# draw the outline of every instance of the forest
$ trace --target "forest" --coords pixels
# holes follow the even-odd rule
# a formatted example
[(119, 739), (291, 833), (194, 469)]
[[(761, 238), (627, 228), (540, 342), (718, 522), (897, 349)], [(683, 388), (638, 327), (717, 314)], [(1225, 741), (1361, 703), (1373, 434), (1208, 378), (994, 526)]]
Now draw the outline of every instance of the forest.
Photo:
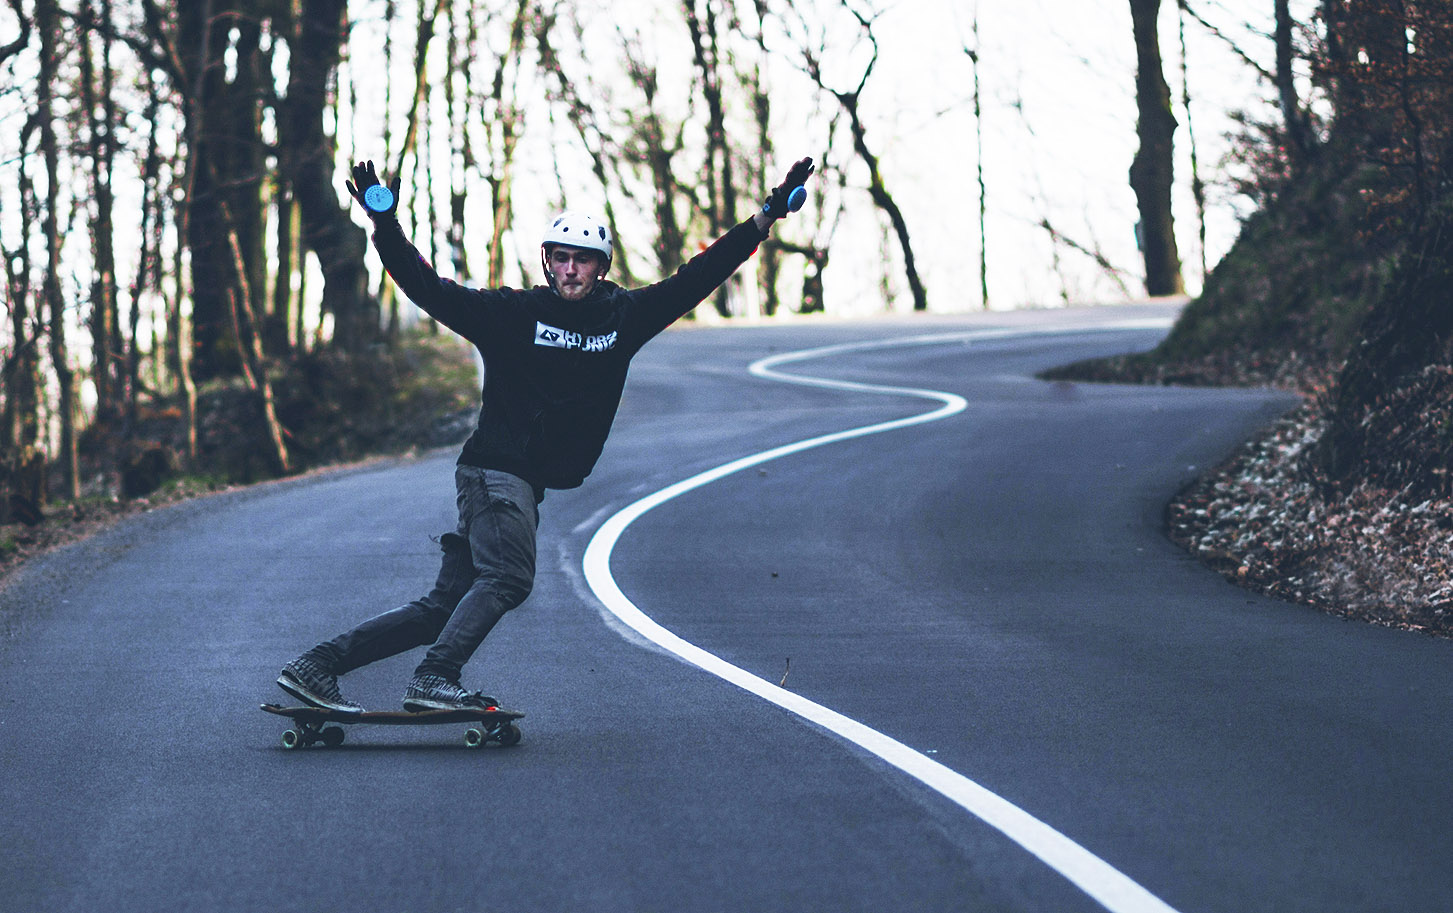
[[(591, 10), (537, 0), (300, 0), (211, 0), (169, 4), (148, 0), (10, 0), (0, 22), (5, 187), (0, 192), (0, 241), (6, 268), (0, 439), (0, 521), (37, 522), (49, 503), (145, 495), (179, 472), (239, 482), (281, 476), (380, 444), (358, 427), (370, 411), (412, 412), (376, 381), (416, 366), (420, 318), (368, 264), (368, 234), (339, 188), (351, 156), (374, 159), (413, 189), (405, 208), (419, 247), (446, 274), (488, 285), (529, 282), (532, 269), (511, 251), (519, 196), (557, 212), (584, 175), (617, 237), (627, 225), (650, 225), (649, 243), (620, 247), (612, 274), (624, 285), (670, 273), (706, 238), (724, 232), (767, 194), (777, 112), (763, 82), (766, 31), (801, 43), (798, 72), (824, 85), (823, 171), (840, 175), (830, 204), (819, 197), (808, 229), (764, 244), (755, 288), (728, 287), (710, 303), (722, 315), (822, 310), (821, 278), (850, 160), (867, 175), (861, 195), (897, 233), (915, 308), (926, 305), (904, 218), (884, 184), (856, 110), (877, 56), (873, 19), (844, 3), (811, 11), (695, 0), (676, 7), (669, 28), (685, 52), (663, 62), (638, 31), (583, 25)], [(821, 48), (831, 27), (865, 53), (853, 88), (828, 91)], [(538, 157), (539, 136), (552, 148), (554, 186), (516, 185), (522, 161)], [(606, 71), (586, 49), (604, 40), (619, 71)], [(665, 100), (690, 89), (686, 107)]]
[[(0, 522), (37, 522), (53, 504), (143, 497), (178, 474), (246, 481), (282, 476), (383, 445), (359, 416), (398, 409), (396, 379), (447, 348), (429, 347), (431, 329), (369, 264), (367, 231), (340, 189), (345, 167), (356, 155), (405, 178), (415, 243), (442, 271), (484, 285), (532, 282), (517, 236), (522, 212), (561, 206), (586, 183), (617, 235), (638, 239), (618, 254), (615, 278), (627, 285), (667, 274), (767, 195), (777, 167), (804, 153), (818, 156), (822, 176), (803, 215), (762, 248), (755, 274), (705, 305), (721, 320), (830, 310), (822, 280), (834, 253), (867, 225), (882, 253), (875, 291), (922, 312), (934, 294), (915, 259), (915, 240), (943, 229), (905, 210), (862, 104), (879, 75), (880, 11), (856, 0), (686, 0), (661, 6), (647, 25), (596, 21), (599, 10), (565, 0), (8, 0), (0, 15), (0, 120), (5, 138), (0, 187), (0, 251), (5, 263), (5, 319), (0, 331)], [(1146, 358), (1086, 372), (1173, 382), (1234, 378), (1322, 391), (1329, 427), (1315, 451), (1329, 481), (1386, 470), (1368, 419), (1415, 376), (1424, 396), (1448, 400), (1453, 129), (1453, 28), (1448, 0), (1328, 0), (1300, 5), (1266, 0), (1271, 28), (1253, 51), (1208, 19), (1211, 0), (1129, 0), (1137, 150), (1123, 177), (1136, 199), (1140, 263), (1131, 279), (1096, 248), (1043, 221), (1057, 246), (1115, 274), (1128, 296), (1179, 294), (1187, 288), (1176, 226), (1177, 188), (1189, 189), (1204, 251), (1208, 167), (1197, 167), (1187, 103), (1167, 81), (1190, 28), (1241, 57), (1274, 104), (1239, 116), (1234, 193), (1255, 204), (1230, 252), (1206, 269), (1204, 287), (1164, 346)], [(1430, 491), (1447, 493), (1453, 414), (1392, 461)], [(968, 306), (989, 305), (982, 133), (954, 180), (977, 186), (978, 214), (953, 226), (978, 264), (982, 291)], [(977, 13), (964, 6), (963, 52), (976, 124), (981, 110)], [(782, 93), (767, 63), (787, 61), (802, 92)], [(427, 409), (466, 412), (469, 404), (439, 399)], [(790, 150), (773, 139), (804, 122)], [(519, 180), (527, 164), (551, 180)]]

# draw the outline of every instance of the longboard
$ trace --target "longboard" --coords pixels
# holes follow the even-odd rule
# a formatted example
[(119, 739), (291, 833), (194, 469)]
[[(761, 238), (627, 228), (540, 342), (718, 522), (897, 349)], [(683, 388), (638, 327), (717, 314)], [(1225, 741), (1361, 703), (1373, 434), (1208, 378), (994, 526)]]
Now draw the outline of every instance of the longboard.
[(291, 718), (296, 725), (282, 734), (282, 744), (285, 749), (292, 750), (318, 744), (333, 748), (343, 743), (345, 734), (340, 725), (363, 724), (394, 725), (420, 725), (458, 723), (479, 724), (470, 727), (465, 733), (465, 745), (471, 748), (479, 748), (493, 742), (501, 746), (513, 746), (521, 740), (521, 732), (515, 721), (524, 718), (524, 713), (495, 708), (473, 710), (385, 711), (367, 711), (351, 713), (325, 708), (306, 706), (285, 707), (277, 704), (260, 704), (262, 711)]

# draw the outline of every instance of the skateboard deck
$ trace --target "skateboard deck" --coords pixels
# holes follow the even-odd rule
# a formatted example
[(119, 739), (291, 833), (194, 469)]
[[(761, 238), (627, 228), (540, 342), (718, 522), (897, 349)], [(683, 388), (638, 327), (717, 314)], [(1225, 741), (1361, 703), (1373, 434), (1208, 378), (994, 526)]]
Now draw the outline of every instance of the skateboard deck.
[(465, 732), (465, 745), (471, 748), (479, 748), (491, 743), (511, 747), (521, 740), (521, 732), (515, 721), (524, 718), (524, 713), (495, 708), (473, 710), (385, 711), (367, 711), (350, 713), (331, 709), (308, 706), (287, 706), (265, 703), (260, 705), (263, 711), (292, 719), (296, 726), (282, 733), (282, 747), (291, 750), (318, 744), (333, 748), (343, 743), (345, 734), (342, 725), (364, 724), (387, 725), (419, 725), (461, 723), (474, 724)]

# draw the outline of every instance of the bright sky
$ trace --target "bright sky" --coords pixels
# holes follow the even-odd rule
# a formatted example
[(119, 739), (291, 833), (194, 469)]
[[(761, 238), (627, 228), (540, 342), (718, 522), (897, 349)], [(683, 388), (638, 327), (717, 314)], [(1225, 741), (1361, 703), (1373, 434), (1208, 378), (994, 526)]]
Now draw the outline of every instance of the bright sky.
[[(964, 0), (899, 0), (882, 5), (878, 26), (882, 56), (862, 100), (871, 144), (882, 160), (886, 183), (904, 210), (934, 311), (958, 311), (979, 308), (978, 208), (970, 46), (975, 6), (979, 13), (990, 297), (995, 308), (1125, 300), (1127, 292), (1084, 255), (1052, 244), (1039, 223), (1048, 218), (1059, 231), (1084, 247), (1097, 249), (1122, 270), (1129, 297), (1141, 296), (1141, 265), (1133, 234), (1138, 215), (1126, 173), (1135, 152), (1134, 50), (1128, 0), (1021, 0), (1013, 4)], [(1223, 182), (1230, 109), (1251, 108), (1265, 112), (1271, 90), (1218, 38), (1193, 21), (1186, 23), (1193, 119), (1203, 179), (1212, 184), (1207, 258), (1212, 266), (1234, 241), (1239, 218)], [(883, 223), (862, 196), (832, 240), (834, 255), (827, 279), (829, 302), (840, 313), (881, 310), (877, 272), (885, 247)], [(1189, 138), (1179, 102), (1182, 86), (1176, 3), (1165, 0), (1160, 24), (1165, 74), (1179, 110), (1176, 217), (1186, 281), (1193, 292), (1200, 287), (1200, 252), (1190, 188)], [(1271, 69), (1270, 3), (1248, 0), (1191, 0), (1194, 9)], [(673, 53), (688, 53), (679, 16), (651, 14), (656, 0), (633, 0), (608, 6), (611, 24), (647, 35), (664, 66)], [(786, 41), (772, 77), (775, 110), (784, 125), (821, 122)], [(866, 45), (853, 52), (850, 26), (833, 46), (845, 90), (855, 85)], [(786, 127), (774, 140), (781, 160), (774, 173), (820, 142), (820, 131), (794, 138)], [(535, 244), (529, 209), (519, 207), (521, 246)], [(1293, 14), (1307, 21), (1313, 2), (1294, 0)], [(908, 306), (906, 285), (896, 277), (901, 307)], [(781, 230), (790, 235), (803, 229), (789, 221)], [(598, 44), (614, 36), (594, 31)]]
[[(1132, 296), (1141, 295), (1141, 263), (1133, 241), (1137, 213), (1127, 174), (1135, 149), (1134, 49), (1128, 0), (1022, 0), (1018, 4), (978, 3), (989, 232), (989, 272), (992, 306), (1054, 305), (1065, 295), (1075, 302), (1122, 299), (1125, 293), (1082, 255), (1062, 248), (1058, 258), (1039, 222), (1046, 218), (1078, 244), (1101, 250), (1124, 271)], [(885, 74), (895, 78), (875, 100), (884, 128), (876, 135), (927, 246), (937, 310), (977, 306), (977, 286), (955, 289), (962, 262), (952, 251), (977, 256), (977, 187), (975, 183), (970, 62), (962, 47), (972, 43), (971, 26), (976, 0), (903, 0), (883, 16)], [(1191, 20), (1186, 25), (1192, 116), (1203, 180), (1223, 182), (1230, 109), (1260, 106), (1270, 92), (1224, 43)], [(1193, 292), (1200, 286), (1200, 254), (1190, 182), (1189, 139), (1180, 100), (1182, 83), (1176, 4), (1166, 0), (1161, 16), (1161, 46), (1178, 118), (1175, 213), (1185, 276)], [(1192, 6), (1270, 69), (1271, 38), (1249, 33), (1244, 23), (1253, 22), (1269, 36), (1270, 2), (1193, 0)], [(1208, 261), (1213, 265), (1234, 240), (1238, 221), (1224, 190), (1217, 187), (1208, 218)]]

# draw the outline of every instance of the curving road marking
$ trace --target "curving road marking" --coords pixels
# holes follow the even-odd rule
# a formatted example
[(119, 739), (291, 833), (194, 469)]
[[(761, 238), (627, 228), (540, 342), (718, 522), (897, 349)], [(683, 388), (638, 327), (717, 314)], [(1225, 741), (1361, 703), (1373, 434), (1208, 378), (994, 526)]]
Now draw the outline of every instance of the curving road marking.
[(837, 442), (945, 419), (966, 409), (966, 399), (940, 391), (859, 383), (779, 373), (777, 366), (812, 359), (882, 348), (967, 342), (1026, 336), (1169, 326), (1167, 321), (1134, 321), (1087, 328), (1055, 327), (1024, 330), (989, 330), (927, 335), (821, 347), (777, 355), (754, 362), (748, 370), (754, 375), (768, 379), (834, 389), (922, 398), (940, 402), (940, 407), (924, 414), (819, 436), (738, 459), (689, 478), (639, 500), (610, 517), (592, 536), (583, 558), (585, 580), (605, 607), (628, 627), (683, 660), (822, 727), (873, 754), (942, 795), (996, 829), (1052, 868), (1112, 913), (1176, 913), (1172, 908), (1127, 876), (1047, 824), (961, 774), (874, 729), (758, 677), (677, 636), (642, 612), (619, 588), (609, 569), (610, 556), (619, 538), (634, 521), (661, 504), (727, 476), (779, 458)]

